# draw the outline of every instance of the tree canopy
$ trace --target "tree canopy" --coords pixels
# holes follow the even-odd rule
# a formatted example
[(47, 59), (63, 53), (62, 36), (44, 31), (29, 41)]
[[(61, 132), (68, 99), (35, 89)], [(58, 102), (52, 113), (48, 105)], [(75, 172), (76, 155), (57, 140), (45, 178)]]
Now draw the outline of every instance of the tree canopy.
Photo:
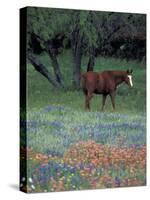
[[(122, 13), (111, 12), (91, 11), (61, 9), (48, 8), (29, 7), (27, 10), (27, 55), (32, 64), (38, 63), (36, 53), (37, 55), (44, 51), (48, 54), (55, 74), (55, 78), (56, 85), (64, 86), (60, 63), (58, 62), (57, 55), (61, 53), (63, 49), (70, 48), (72, 55), (72, 72), (74, 86), (78, 88), (80, 83), (80, 76), (82, 55), (88, 56), (87, 71), (93, 71), (96, 56), (107, 56), (124, 58), (129, 59), (136, 59), (140, 60), (145, 59), (146, 49), (146, 16), (142, 14)], [(44, 70), (43, 74), (48, 73), (46, 76), (52, 77), (51, 76), (48, 71), (42, 63), (40, 63), (41, 69), (40, 71)], [(37, 69), (36, 65), (33, 66)]]

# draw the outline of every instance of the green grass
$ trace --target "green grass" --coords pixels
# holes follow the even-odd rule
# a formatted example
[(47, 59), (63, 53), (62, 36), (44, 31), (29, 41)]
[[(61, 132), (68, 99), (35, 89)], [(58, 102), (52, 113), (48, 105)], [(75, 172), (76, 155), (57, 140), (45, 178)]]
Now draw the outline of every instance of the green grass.
[[(119, 87), (117, 92), (116, 99), (116, 112), (123, 113), (135, 114), (139, 113), (141, 114), (145, 113), (146, 107), (146, 71), (144, 63), (139, 63), (135, 61), (129, 61), (112, 58), (107, 58), (97, 57), (95, 65), (95, 71), (112, 70), (120, 70), (133, 69), (133, 81), (134, 87), (130, 90), (127, 85), (123, 84)], [(28, 64), (28, 110), (34, 109), (38, 109), (48, 105), (55, 104), (67, 106), (79, 111), (84, 111), (84, 96), (81, 90), (80, 91), (70, 90), (57, 89), (51, 86), (47, 80), (40, 74), (34, 70), (32, 66)], [(64, 78), (65, 84), (68, 87), (72, 84), (72, 65), (71, 56), (69, 51), (68, 51), (58, 57), (62, 73)], [(100, 111), (102, 96), (100, 95), (95, 95), (91, 102), (91, 107), (92, 111)], [(53, 73), (52, 67), (49, 63), (49, 59), (46, 55), (42, 55), (40, 58), (45, 64), (49, 70)], [(106, 112), (112, 112), (111, 104), (109, 96), (106, 103)], [(85, 56), (82, 60), (82, 72), (86, 71), (87, 62), (87, 58)]]

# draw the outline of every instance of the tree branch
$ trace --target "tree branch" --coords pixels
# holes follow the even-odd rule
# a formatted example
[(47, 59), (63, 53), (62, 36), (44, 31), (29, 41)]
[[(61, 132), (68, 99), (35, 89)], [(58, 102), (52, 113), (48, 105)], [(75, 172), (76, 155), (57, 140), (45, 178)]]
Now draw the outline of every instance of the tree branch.
[(40, 63), (40, 62), (32, 53), (28, 53), (28, 59), (31, 63), (35, 69), (37, 71), (41, 74), (46, 78), (47, 78), (47, 79), (53, 86), (58, 87), (59, 87), (58, 83), (53, 79), (50, 73), (42, 63)]

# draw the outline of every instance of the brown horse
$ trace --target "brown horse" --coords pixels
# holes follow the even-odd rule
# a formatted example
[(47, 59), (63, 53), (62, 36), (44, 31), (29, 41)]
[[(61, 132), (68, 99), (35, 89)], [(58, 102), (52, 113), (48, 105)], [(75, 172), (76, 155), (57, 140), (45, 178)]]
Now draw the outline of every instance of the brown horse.
[(115, 96), (117, 88), (121, 83), (125, 82), (129, 87), (133, 87), (132, 78), (132, 70), (122, 71), (117, 70), (115, 71), (104, 71), (100, 73), (90, 71), (85, 73), (81, 75), (81, 80), (83, 91), (85, 95), (85, 108), (90, 110), (90, 101), (93, 96), (93, 94), (101, 94), (103, 95), (102, 102), (102, 110), (103, 112), (104, 108), (106, 100), (107, 95), (109, 95), (111, 99), (113, 110), (114, 112), (115, 108)]

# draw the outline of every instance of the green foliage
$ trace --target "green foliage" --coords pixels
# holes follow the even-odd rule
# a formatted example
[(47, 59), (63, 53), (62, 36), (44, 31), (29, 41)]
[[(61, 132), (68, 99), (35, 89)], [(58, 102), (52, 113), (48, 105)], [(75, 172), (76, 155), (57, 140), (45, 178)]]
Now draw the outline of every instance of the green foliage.
[(86, 42), (87, 46), (92, 46), (92, 45), (96, 46), (96, 42), (98, 38), (98, 33), (94, 24), (93, 22), (94, 18), (91, 22), (91, 17), (93, 17), (92, 13), (88, 11), (79, 11), (58, 9), (36, 8), (28, 8), (28, 22), (27, 27), (28, 31), (28, 35), (29, 39), (31, 35), (33, 32), (40, 40), (41, 46), (45, 42), (56, 37), (57, 34), (59, 34), (63, 33), (66, 37), (66, 38), (70, 39), (71, 34), (77, 27), (79, 28), (81, 37), (83, 37), (83, 43)]
[(31, 34), (35, 34), (39, 40), (42, 46), (43, 45), (47, 42), (47, 41), (56, 37), (56, 35), (60, 33), (65, 31), (66, 27), (69, 17), (67, 14), (65, 14), (64, 10), (43, 8), (28, 8), (27, 12), (28, 16), (27, 15), (28, 21), (27, 25), (28, 35), (29, 39), (31, 36)]
[(88, 18), (89, 11), (80, 11), (80, 22), (79, 23), (81, 27), (85, 26), (87, 21), (87, 16)]
[[(27, 24), (28, 38), (28, 43), (30, 42), (32, 34), (35, 34), (42, 47), (44, 48), (48, 40), (54, 39), (59, 36), (64, 36), (64, 41), (62, 41), (63, 48), (65, 48), (70, 40), (74, 31), (79, 30), (80, 39), (82, 40), (82, 51), (87, 55), (91, 53), (89, 48), (93, 47), (99, 49), (104, 54), (112, 54), (113, 50), (117, 55), (116, 49), (113, 49), (111, 42), (116, 41), (120, 42), (118, 51), (125, 56), (130, 56), (134, 53), (134, 49), (136, 44), (132, 44), (131, 40), (140, 40), (144, 41), (146, 33), (146, 16), (139, 14), (123, 13), (91, 11), (75, 10), (58, 9), (29, 7), (27, 10), (28, 18)], [(144, 54), (144, 48), (140, 51), (143, 56)], [(129, 52), (128, 54), (123, 53), (125, 50)], [(125, 47), (122, 49), (119, 47), (123, 46)]]
[(43, 8), (29, 7), (27, 10), (27, 28), (28, 38), (27, 36), (28, 49), (31, 52), (36, 53), (35, 49), (37, 48), (34, 41), (38, 43), (39, 48), (41, 53), (43, 51), (48, 53), (50, 60), (46, 62), (52, 61), (53, 65), (53, 70), (55, 71), (54, 76), (56, 80), (63, 80), (63, 76), (61, 76), (61, 70), (63, 62), (58, 62), (58, 54), (62, 53), (68, 47), (72, 49), (72, 59), (69, 58), (70, 62), (71, 63), (67, 62), (70, 67), (70, 87), (73, 83), (78, 89), (79, 85), (80, 64), (82, 61), (82, 55), (89, 56), (89, 61), (86, 66), (86, 68), (91, 69), (97, 65), (94, 66), (96, 55), (101, 54), (101, 56), (111, 56), (126, 58), (134, 58), (145, 61), (146, 46), (145, 48), (145, 28), (146, 19), (145, 15), (125, 13), (104, 12), (76, 10), (56, 9)]

